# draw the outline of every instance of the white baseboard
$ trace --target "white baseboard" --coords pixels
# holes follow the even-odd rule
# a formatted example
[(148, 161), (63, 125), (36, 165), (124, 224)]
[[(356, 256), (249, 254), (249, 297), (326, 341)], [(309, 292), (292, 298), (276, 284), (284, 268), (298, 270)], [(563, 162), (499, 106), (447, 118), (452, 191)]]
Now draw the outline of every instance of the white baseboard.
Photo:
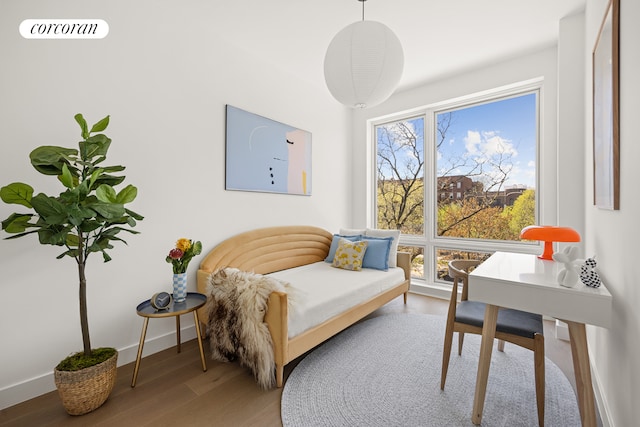
[(447, 302), (450, 298), (451, 292), (451, 286), (447, 286), (427, 285), (425, 282), (419, 281), (412, 279), (412, 282), (410, 288), (410, 292), (431, 297), (447, 300)]
[[(602, 391), (602, 383), (600, 377), (591, 360), (590, 359), (590, 363), (592, 378), (592, 382), (596, 403), (602, 422), (603, 427), (614, 427), (614, 423), (610, 415), (609, 405), (606, 399), (606, 395)], [(589, 350), (590, 354), (592, 351), (590, 348)]]
[[(7, 408), (47, 393), (56, 390), (54, 381), (53, 370), (52, 371), (16, 384), (11, 385), (0, 390), (0, 410)], [(172, 347), (176, 345), (176, 337), (175, 332), (170, 332), (163, 335), (146, 339), (143, 350), (143, 357), (147, 356)], [(138, 342), (118, 350), (118, 367), (135, 361), (137, 354)], [(181, 341), (185, 342), (196, 338), (195, 326), (191, 325), (181, 329)]]
[(565, 323), (561, 321), (556, 319), (555, 322), (555, 338), (567, 341), (571, 341), (570, 340), (568, 329), (568, 325)]
[(53, 371), (49, 372), (49, 373), (27, 380), (23, 382), (8, 386), (0, 390), (0, 410), (4, 409), (30, 399), (55, 390)]

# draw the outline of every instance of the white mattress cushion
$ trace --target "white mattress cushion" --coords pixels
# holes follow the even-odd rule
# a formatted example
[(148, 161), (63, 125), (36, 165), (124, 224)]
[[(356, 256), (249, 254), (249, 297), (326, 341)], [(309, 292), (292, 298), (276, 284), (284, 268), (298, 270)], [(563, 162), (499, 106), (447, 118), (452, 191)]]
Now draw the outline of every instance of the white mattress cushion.
[(364, 268), (359, 271), (350, 271), (336, 268), (325, 262), (321, 261), (316, 263), (272, 273), (268, 275), (287, 282), (293, 287), (292, 299), (293, 303), (289, 310), (288, 327), (288, 337), (292, 338), (309, 329), (395, 286), (404, 281), (404, 271), (400, 268), (391, 268), (387, 271)]

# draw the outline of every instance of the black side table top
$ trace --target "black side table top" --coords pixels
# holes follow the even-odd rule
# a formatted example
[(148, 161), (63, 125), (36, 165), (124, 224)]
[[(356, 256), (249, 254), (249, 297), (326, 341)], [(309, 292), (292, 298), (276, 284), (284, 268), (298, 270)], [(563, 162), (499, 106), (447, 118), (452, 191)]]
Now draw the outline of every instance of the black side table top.
[(188, 292), (185, 301), (178, 303), (174, 301), (165, 309), (158, 310), (151, 306), (150, 299), (139, 304), (136, 308), (137, 314), (143, 317), (166, 317), (177, 316), (191, 312), (201, 307), (206, 303), (207, 299), (205, 295), (197, 292)]

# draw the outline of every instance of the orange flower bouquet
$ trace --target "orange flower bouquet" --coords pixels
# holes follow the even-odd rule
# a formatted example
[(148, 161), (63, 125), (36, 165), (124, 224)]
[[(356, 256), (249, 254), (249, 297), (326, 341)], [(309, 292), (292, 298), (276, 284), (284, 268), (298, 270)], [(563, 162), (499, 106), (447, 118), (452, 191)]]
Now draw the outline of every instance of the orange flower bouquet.
[(174, 274), (186, 273), (189, 263), (193, 257), (201, 253), (202, 249), (202, 245), (200, 241), (193, 242), (191, 239), (181, 238), (176, 243), (175, 248), (171, 249), (165, 261), (172, 264)]

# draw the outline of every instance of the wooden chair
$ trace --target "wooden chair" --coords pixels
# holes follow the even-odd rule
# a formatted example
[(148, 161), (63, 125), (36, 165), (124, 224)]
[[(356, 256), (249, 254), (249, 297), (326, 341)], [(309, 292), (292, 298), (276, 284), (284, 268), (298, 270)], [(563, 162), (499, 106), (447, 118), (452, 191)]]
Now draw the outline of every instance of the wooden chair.
[[(478, 260), (454, 260), (449, 262), (449, 275), (453, 280), (453, 288), (451, 294), (445, 333), (441, 379), (441, 389), (444, 390), (450, 357), (454, 331), (458, 333), (458, 354), (461, 356), (464, 336), (465, 333), (481, 334), (484, 320), (485, 304), (474, 301), (468, 301), (468, 275), (471, 269), (480, 264)], [(506, 341), (534, 351), (535, 379), (539, 426), (544, 426), (545, 374), (545, 365), (543, 324), (541, 315), (506, 308), (499, 310), (495, 336), (499, 341), (498, 347), (499, 351), (504, 351), (504, 342)], [(461, 301), (457, 303), (458, 286), (461, 282), (462, 287)]]

